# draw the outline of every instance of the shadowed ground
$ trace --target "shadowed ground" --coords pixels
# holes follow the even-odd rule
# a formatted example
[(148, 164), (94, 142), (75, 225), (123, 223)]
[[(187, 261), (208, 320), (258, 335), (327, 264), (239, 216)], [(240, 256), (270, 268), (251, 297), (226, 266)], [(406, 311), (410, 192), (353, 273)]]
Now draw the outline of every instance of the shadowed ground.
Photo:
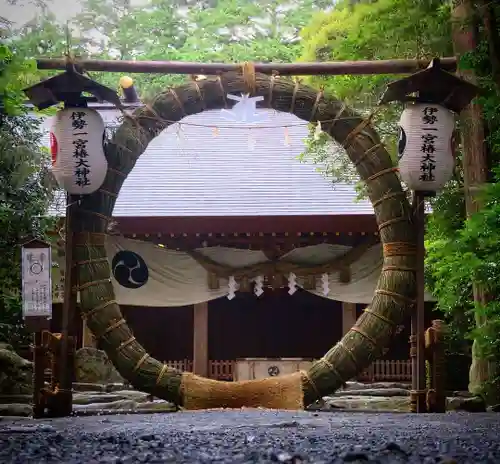
[(413, 415), (408, 414), (279, 412), (267, 410), (237, 410), (227, 411), (213, 410), (166, 414), (71, 418), (39, 421), (4, 419), (0, 421), (0, 463), (50, 462), (95, 463), (171, 462), (176, 463), (242, 463), (293, 462), (321, 463), (364, 462), (393, 463), (405, 462), (422, 463), (448, 462), (465, 463), (500, 463), (500, 417), (494, 413), (477, 414)]

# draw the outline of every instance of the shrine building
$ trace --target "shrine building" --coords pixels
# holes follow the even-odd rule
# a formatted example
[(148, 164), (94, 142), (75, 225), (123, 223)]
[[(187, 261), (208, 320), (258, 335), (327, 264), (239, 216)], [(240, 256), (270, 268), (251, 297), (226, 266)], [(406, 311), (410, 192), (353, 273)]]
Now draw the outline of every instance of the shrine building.
[[(382, 265), (382, 255), (373, 208), (367, 199), (358, 200), (354, 183), (334, 183), (319, 172), (318, 165), (300, 160), (309, 132), (307, 124), (290, 114), (258, 109), (266, 119), (251, 126), (225, 120), (219, 111), (207, 111), (187, 117), (165, 130), (151, 142), (124, 183), (115, 206), (107, 244), (116, 298), (136, 338), (151, 355), (172, 365), (204, 376), (227, 380), (259, 377), (255, 370), (264, 366), (270, 376), (322, 356), (353, 324), (372, 298)], [(371, 375), (376, 380), (407, 380), (409, 376), (409, 321)], [(54, 269), (53, 331), (60, 327), (63, 257), (60, 252), (59, 268)], [(136, 263), (148, 269), (141, 282), (121, 268), (124, 250), (139, 258)], [(110, 106), (95, 104), (111, 132), (119, 124), (120, 112)], [(94, 341), (77, 314), (72, 328), (80, 346), (92, 345)], [(65, 195), (59, 192), (49, 214), (64, 218)], [(48, 118), (43, 123), (47, 133), (43, 142), (48, 146), (50, 122)]]

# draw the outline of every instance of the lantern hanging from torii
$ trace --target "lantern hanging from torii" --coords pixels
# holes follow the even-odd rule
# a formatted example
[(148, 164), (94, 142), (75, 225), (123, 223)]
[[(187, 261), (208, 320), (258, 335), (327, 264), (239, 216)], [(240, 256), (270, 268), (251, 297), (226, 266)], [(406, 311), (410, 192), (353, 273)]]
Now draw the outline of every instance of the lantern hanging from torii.
[(105, 125), (99, 113), (93, 109), (85, 108), (66, 108), (57, 112), (53, 122), (50, 134), (52, 161), (52, 172), (59, 185), (70, 194), (83, 195), (89, 194), (100, 188), (104, 181), (107, 170), (107, 161), (104, 153), (103, 142), (105, 131)]
[[(116, 92), (90, 79), (77, 71), (73, 64), (68, 64), (66, 71), (59, 75), (43, 81), (23, 91), (40, 111), (61, 102), (64, 103), (64, 109), (58, 110), (54, 118), (50, 133), (50, 139), (52, 159), (52, 172), (59, 185), (71, 195), (87, 195), (93, 193), (101, 187), (105, 179), (108, 166), (104, 150), (105, 125), (100, 114), (96, 110), (88, 108), (88, 102), (107, 101), (121, 109), (120, 100)], [(84, 93), (92, 95), (87, 97)]]
[(385, 104), (395, 100), (406, 104), (399, 122), (399, 137), (398, 148), (399, 170), (401, 178), (410, 189), (430, 196), (442, 189), (451, 178), (455, 167), (454, 141), (455, 123), (455, 113), (459, 113), (474, 97), (478, 91), (478, 87), (443, 70), (438, 59), (432, 60), (428, 68), (403, 79), (390, 83), (380, 102)]

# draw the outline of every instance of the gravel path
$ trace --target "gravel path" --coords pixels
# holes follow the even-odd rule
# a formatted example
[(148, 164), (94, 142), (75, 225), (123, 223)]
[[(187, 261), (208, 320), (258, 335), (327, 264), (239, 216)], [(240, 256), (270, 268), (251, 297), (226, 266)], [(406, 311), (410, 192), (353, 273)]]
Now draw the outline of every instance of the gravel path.
[(38, 421), (3, 418), (0, 422), (0, 463), (129, 463), (143, 462), (156, 463), (268, 463), (273, 462), (296, 463), (414, 463), (500, 463), (500, 416), (496, 414), (473, 414), (420, 415), (379, 413), (318, 413), (259, 410), (223, 411), (214, 410), (165, 414), (70, 418)]

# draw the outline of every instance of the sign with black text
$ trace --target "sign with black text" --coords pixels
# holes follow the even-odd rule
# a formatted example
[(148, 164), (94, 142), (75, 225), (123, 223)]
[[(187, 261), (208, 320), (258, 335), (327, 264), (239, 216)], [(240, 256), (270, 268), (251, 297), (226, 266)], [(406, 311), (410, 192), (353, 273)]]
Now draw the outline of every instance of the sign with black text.
[(52, 317), (52, 291), (51, 272), (52, 264), (50, 247), (44, 248), (34, 248), (22, 247), (22, 310), (23, 318), (34, 317), (43, 317), (49, 319)]

